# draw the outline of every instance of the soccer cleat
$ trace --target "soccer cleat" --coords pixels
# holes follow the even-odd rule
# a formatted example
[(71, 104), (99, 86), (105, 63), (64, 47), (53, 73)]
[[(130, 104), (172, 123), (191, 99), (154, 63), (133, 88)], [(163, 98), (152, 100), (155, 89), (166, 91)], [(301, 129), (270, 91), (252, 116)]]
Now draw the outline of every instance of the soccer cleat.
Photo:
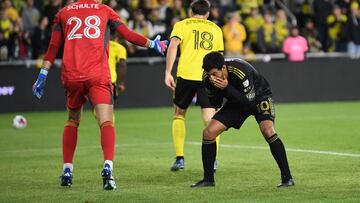
[(65, 169), (62, 175), (59, 178), (61, 187), (62, 186), (66, 186), (70, 188), (72, 185), (72, 173), (69, 168), (65, 168)]
[(104, 169), (103, 169), (101, 174), (103, 179), (103, 188), (106, 190), (115, 190), (116, 188), (116, 184), (114, 178), (112, 174), (112, 171), (109, 164), (105, 164)]
[(290, 179), (286, 181), (283, 181), (276, 187), (280, 188), (284, 188), (292, 186), (296, 185), (295, 184), (295, 183), (293, 179)]
[(171, 168), (171, 171), (175, 171), (173, 172), (180, 170), (180, 169), (184, 169), (184, 164), (185, 166), (184, 162), (184, 158), (179, 158), (178, 160), (178, 157)]
[(191, 185), (190, 187), (193, 188), (208, 187), (213, 187), (215, 186), (215, 182), (214, 181), (210, 181), (203, 179), (196, 183)]

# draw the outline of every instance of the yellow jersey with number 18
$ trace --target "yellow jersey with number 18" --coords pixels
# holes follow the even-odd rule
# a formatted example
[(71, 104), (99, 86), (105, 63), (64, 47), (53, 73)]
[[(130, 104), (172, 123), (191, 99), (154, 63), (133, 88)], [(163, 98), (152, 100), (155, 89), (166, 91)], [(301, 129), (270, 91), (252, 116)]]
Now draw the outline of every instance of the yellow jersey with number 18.
[(215, 51), (224, 51), (223, 37), (222, 30), (214, 23), (208, 20), (201, 19), (195, 18), (187, 18), (175, 24), (170, 37), (171, 38), (175, 37), (181, 40), (180, 45), (180, 56), (178, 64), (177, 72), (177, 76), (187, 80), (202, 81), (202, 72), (203, 74), (202, 65), (204, 56), (210, 52)]

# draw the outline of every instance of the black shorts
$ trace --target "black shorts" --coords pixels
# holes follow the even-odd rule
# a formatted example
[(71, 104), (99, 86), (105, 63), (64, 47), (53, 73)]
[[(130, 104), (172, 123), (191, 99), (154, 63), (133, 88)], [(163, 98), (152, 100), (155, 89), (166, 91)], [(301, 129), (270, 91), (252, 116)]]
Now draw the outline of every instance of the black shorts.
[(223, 124), (228, 128), (232, 127), (238, 129), (241, 127), (244, 122), (250, 115), (254, 115), (256, 119), (257, 123), (259, 123), (265, 120), (269, 120), (274, 121), (275, 119), (275, 110), (272, 98), (269, 95), (268, 97), (264, 97), (252, 105), (246, 106), (239, 106), (239, 104), (232, 103), (226, 102), (222, 108), (214, 115), (213, 119), (217, 120)]
[(196, 94), (197, 98), (196, 104), (201, 106), (201, 108), (213, 108), (210, 102), (203, 84), (202, 81), (197, 81), (187, 80), (180, 77), (178, 77), (176, 82), (176, 86), (173, 98), (174, 105), (175, 104), (182, 109), (187, 109), (191, 103)]

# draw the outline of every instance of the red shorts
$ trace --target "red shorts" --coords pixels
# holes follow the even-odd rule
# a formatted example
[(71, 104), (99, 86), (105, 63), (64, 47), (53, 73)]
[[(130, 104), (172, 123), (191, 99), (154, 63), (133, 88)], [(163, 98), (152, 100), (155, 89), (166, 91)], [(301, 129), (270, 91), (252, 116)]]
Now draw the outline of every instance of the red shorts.
[(94, 78), (84, 81), (69, 81), (63, 82), (63, 85), (66, 90), (67, 104), (68, 109), (79, 109), (85, 103), (88, 98), (93, 106), (100, 104), (113, 104), (113, 89), (111, 81), (109, 79), (105, 79), (102, 75), (102, 77), (98, 77)]

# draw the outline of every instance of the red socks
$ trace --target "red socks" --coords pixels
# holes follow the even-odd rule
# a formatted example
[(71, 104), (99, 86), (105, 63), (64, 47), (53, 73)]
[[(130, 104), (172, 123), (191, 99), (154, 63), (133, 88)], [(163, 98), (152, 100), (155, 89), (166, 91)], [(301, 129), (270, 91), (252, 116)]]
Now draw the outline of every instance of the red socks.
[(114, 160), (115, 142), (115, 130), (113, 126), (113, 122), (109, 121), (107, 121), (100, 125), (101, 133), (101, 144), (104, 156), (104, 160), (109, 160), (113, 161)]
[[(77, 143), (77, 131), (79, 123), (75, 121), (71, 120), (69, 120), (65, 126), (64, 128), (62, 141), (63, 157), (63, 162), (66, 163), (73, 163), (73, 158)], [(100, 128), (101, 132), (101, 144), (104, 156), (104, 160), (114, 160), (115, 142), (115, 130), (113, 126), (113, 122), (109, 121), (107, 121), (102, 124)]]
[(66, 163), (73, 163), (73, 158), (77, 143), (77, 131), (79, 123), (78, 122), (73, 120), (69, 120), (65, 126), (63, 132), (62, 142), (63, 158), (63, 162)]

